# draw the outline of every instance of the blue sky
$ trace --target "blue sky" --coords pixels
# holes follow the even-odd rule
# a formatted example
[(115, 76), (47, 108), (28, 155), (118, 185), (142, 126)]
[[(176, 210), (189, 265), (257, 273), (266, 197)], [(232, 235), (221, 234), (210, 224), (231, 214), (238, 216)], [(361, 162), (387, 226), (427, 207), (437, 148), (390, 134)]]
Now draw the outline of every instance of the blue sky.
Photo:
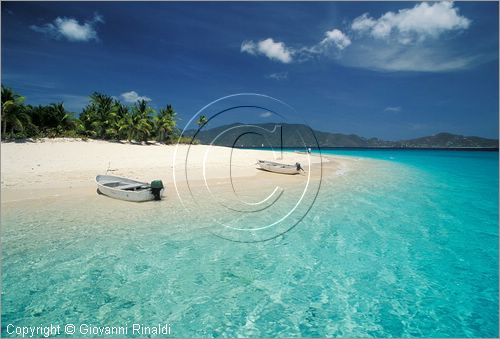
[(498, 2), (421, 3), (417, 2), (242, 2), (197, 3), (193, 2), (2, 2), (2, 83), (13, 88), (25, 96), (28, 103), (35, 104), (63, 101), (68, 109), (79, 113), (93, 91), (101, 91), (130, 103), (139, 98), (147, 98), (156, 109), (171, 103), (179, 114), (181, 126), (205, 104), (229, 94), (243, 92), (263, 93), (281, 99), (294, 107), (311, 127), (321, 130), (392, 139), (412, 138), (444, 131), (461, 134), (498, 138), (498, 38)]

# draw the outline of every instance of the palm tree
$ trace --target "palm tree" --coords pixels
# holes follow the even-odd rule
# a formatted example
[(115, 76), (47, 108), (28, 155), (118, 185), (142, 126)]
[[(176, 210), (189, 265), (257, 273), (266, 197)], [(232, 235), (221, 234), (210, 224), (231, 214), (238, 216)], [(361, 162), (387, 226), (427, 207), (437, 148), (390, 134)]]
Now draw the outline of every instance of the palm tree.
[(154, 111), (147, 103), (145, 100), (141, 100), (136, 103), (132, 109), (132, 122), (131, 131), (132, 135), (136, 141), (147, 141), (152, 131), (153, 127), (151, 121), (151, 115)]
[(64, 107), (63, 103), (54, 103), (49, 106), (50, 117), (52, 120), (50, 127), (55, 128), (60, 133), (65, 130), (69, 129), (74, 126), (74, 124), (71, 116)]
[(7, 127), (10, 126), (10, 134), (12, 135), (15, 130), (19, 131), (23, 131), (26, 126), (30, 125), (30, 117), (26, 112), (25, 108), (23, 104), (25, 98), (17, 94), (10, 89), (2, 85), (1, 90), (2, 112), (1, 116), (2, 120), (2, 138), (5, 138), (6, 136)]
[(125, 138), (129, 141), (130, 141), (129, 125), (131, 124), (130, 120), (131, 118), (130, 114), (129, 109), (126, 105), (124, 105), (119, 102), (117, 102), (118, 107), (117, 112), (116, 128), (118, 136), (118, 138), (122, 139)]
[(78, 118), (77, 118), (73, 120), (73, 126), (72, 128), (75, 132), (75, 136), (81, 136), (86, 134), (86, 132), (85, 127), (82, 121)]
[(94, 104), (90, 103), (85, 107), (84, 107), (81, 114), (80, 115), (80, 120), (84, 128), (83, 128), (85, 132), (83, 133), (88, 136), (97, 138), (98, 136), (98, 132), (93, 129), (94, 127), (93, 125), (96, 120), (97, 122), (97, 116), (96, 116)]
[(122, 119), (127, 115), (129, 111), (128, 107), (124, 105), (120, 102), (115, 99), (113, 104), (112, 109), (108, 115), (108, 118), (105, 123), (106, 127), (105, 134), (107, 138), (112, 139), (118, 140), (123, 136), (123, 132), (120, 131), (121, 123)]
[[(89, 103), (84, 108), (78, 118), (73, 117), (71, 113), (67, 111), (62, 103), (55, 103), (48, 105), (31, 106), (23, 104), (24, 98), (3, 85), (1, 94), (2, 102), (1, 123), (0, 130), (4, 139), (8, 131), (12, 135), (17, 132), (23, 132), (18, 134), (24, 136), (88, 136), (101, 139), (116, 139), (125, 138), (129, 140), (146, 141), (153, 135), (161, 141), (172, 139), (177, 132), (176, 125), (176, 113), (170, 104), (160, 110), (158, 114), (143, 100), (137, 102), (131, 107), (124, 105), (111, 96), (96, 92), (91, 95)], [(206, 123), (208, 119), (204, 118), (202, 124)]]
[(41, 105), (35, 106), (27, 105), (26, 108), (26, 113), (30, 115), (31, 122), (35, 125), (41, 127), (45, 127), (46, 123), (46, 117), (48, 116), (47, 111), (47, 106), (43, 106)]
[(208, 124), (208, 120), (206, 116), (204, 115), (202, 115), (198, 118), (197, 123), (200, 127), (203, 127), (207, 122)]
[(167, 105), (166, 109), (160, 109), (159, 113), (154, 119), (154, 126), (157, 133), (157, 141), (164, 141), (168, 138), (171, 139), (176, 126), (175, 118), (177, 113), (174, 110), (171, 105)]
[(129, 141), (130, 142), (133, 138), (133, 118), (131, 113), (127, 113), (124, 117), (122, 117), (118, 123), (118, 129), (121, 135), (125, 136), (128, 142)]
[(92, 136), (99, 138), (108, 139), (113, 138), (117, 136), (116, 125), (118, 118), (117, 114), (118, 108), (117, 101), (112, 97), (108, 95), (96, 92), (94, 92), (90, 97), (90, 102), (84, 109), (81, 116), (81, 119), (85, 126), (86, 130), (90, 132)]

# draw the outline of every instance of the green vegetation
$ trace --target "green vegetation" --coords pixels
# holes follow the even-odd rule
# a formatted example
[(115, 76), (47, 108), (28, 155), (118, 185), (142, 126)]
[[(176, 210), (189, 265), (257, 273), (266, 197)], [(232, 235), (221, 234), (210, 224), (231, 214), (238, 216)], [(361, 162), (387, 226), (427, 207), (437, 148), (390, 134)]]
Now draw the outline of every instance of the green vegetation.
[[(154, 139), (160, 142), (169, 143), (178, 142), (180, 133), (176, 126), (176, 112), (170, 104), (156, 112), (146, 101), (142, 100), (130, 106), (125, 105), (108, 95), (96, 92), (91, 95), (89, 102), (79, 115), (79, 117), (65, 109), (63, 103), (55, 103), (45, 106), (41, 105), (35, 106), (24, 104), (25, 98), (14, 92), (9, 88), (2, 85), (1, 92), (2, 111), (1, 120), (1, 139), (18, 139), (48, 137), (77, 137), (110, 140), (124, 140), (141, 142)], [(191, 142), (190, 138), (183, 138), (182, 142)]]
[(207, 122), (208, 124), (208, 120), (206, 116), (204, 115), (202, 115), (198, 118), (197, 123), (200, 127), (203, 127)]

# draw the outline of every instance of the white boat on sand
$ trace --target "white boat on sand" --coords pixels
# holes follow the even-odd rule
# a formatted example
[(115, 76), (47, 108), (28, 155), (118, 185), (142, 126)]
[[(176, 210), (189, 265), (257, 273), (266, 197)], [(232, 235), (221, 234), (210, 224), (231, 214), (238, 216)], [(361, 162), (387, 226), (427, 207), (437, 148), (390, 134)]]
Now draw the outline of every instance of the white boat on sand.
[(262, 160), (258, 160), (257, 164), (259, 165), (262, 170), (278, 173), (285, 174), (289, 174), (291, 175), (298, 174), (302, 171), (304, 171), (301, 166), (298, 162), (294, 165), (284, 164), (268, 161)]
[(97, 175), (96, 177), (97, 189), (98, 193), (103, 194), (109, 197), (126, 201), (141, 202), (155, 200), (161, 200), (164, 190), (163, 183), (159, 180), (154, 180), (150, 184), (134, 180), (116, 176), (106, 175)]

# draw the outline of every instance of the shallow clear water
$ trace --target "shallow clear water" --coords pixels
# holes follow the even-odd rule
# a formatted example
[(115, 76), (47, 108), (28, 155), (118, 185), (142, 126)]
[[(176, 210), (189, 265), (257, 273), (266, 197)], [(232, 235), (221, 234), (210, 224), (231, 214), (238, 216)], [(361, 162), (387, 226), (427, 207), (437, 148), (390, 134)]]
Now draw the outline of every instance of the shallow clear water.
[(219, 337), (251, 336), (282, 337), (366, 336), (389, 337), (498, 337), (498, 152), (384, 150), (380, 151), (325, 151), (329, 153), (356, 157), (360, 165), (345, 173), (325, 175), (319, 196), (310, 212), (299, 225), (283, 236), (267, 242), (247, 244), (224, 240), (213, 235), (205, 210), (195, 215), (167, 202), (134, 205), (97, 196), (70, 199), (55, 198), (37, 202), (2, 204), (2, 336), (9, 336), (6, 327), (10, 323), (20, 326), (72, 323), (76, 325), (117, 326), (134, 323), (149, 325), (170, 323), (172, 336)]

